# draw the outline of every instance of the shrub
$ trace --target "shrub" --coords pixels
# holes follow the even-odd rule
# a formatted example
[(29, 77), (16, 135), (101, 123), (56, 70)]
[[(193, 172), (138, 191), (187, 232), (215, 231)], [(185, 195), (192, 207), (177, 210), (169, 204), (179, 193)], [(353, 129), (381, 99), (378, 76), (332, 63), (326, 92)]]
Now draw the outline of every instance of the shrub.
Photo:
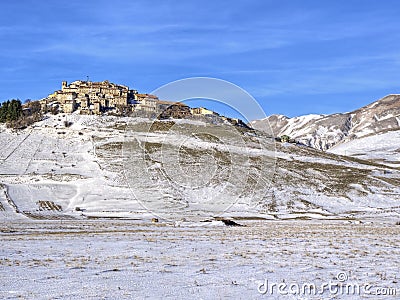
[(65, 120), (64, 122), (64, 126), (66, 127), (70, 127), (73, 123), (69, 121)]
[(59, 112), (59, 107), (56, 105), (52, 106), (50, 109), (50, 113), (54, 115), (57, 115)]
[(291, 140), (289, 136), (287, 135), (283, 135), (280, 137), (282, 143), (283, 142), (289, 142)]

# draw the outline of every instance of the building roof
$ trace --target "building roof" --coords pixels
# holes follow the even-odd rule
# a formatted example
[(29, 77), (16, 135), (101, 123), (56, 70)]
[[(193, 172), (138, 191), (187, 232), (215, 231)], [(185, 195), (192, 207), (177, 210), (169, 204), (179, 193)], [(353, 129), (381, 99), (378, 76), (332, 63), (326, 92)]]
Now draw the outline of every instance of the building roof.
[(84, 81), (80, 80), (77, 80), (72, 82), (67, 86), (69, 87), (74, 85), (80, 87), (92, 87), (90, 86), (99, 87), (117, 88), (120, 89), (129, 89), (129, 87), (122, 85), (117, 84), (109, 82), (110, 81), (105, 80), (101, 82)]
[(185, 106), (189, 106), (184, 103), (180, 102), (176, 102), (163, 100), (159, 100), (158, 102), (159, 104), (172, 105)]

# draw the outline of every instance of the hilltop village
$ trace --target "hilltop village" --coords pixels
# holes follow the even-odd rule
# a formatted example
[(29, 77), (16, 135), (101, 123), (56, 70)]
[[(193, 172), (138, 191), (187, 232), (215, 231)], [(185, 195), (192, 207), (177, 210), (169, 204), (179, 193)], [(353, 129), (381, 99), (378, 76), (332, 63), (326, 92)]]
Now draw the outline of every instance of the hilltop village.
[(201, 119), (215, 124), (227, 122), (233, 125), (243, 127), (248, 127), (242, 120), (223, 116), (211, 110), (201, 107), (192, 108), (183, 103), (160, 100), (156, 95), (138, 93), (138, 91), (131, 89), (128, 86), (112, 83), (106, 80), (101, 82), (97, 82), (78, 80), (70, 83), (63, 81), (60, 89), (39, 100), (33, 101), (29, 100), (22, 104), (20, 100), (13, 99), (0, 104), (0, 123), (6, 123), (7, 126), (16, 129), (23, 129), (30, 125), (43, 119), (44, 114), (48, 113), (55, 114), (62, 113), (71, 114), (69, 113), (92, 115), (108, 115), (142, 117), (156, 118), (158, 119), (181, 118)]
[(61, 89), (56, 91), (45, 98), (40, 100), (41, 107), (43, 111), (59, 111), (65, 113), (72, 113), (77, 111), (81, 114), (101, 114), (109, 112), (123, 112), (127, 113), (134, 112), (141, 113), (142, 115), (163, 114), (168, 114), (174, 117), (205, 116), (216, 117), (220, 114), (202, 107), (196, 108), (192, 108), (180, 102), (162, 101), (157, 96), (149, 94), (140, 94), (137, 90), (133, 90), (126, 86), (113, 83), (106, 80), (101, 82), (84, 81), (78, 80), (69, 84), (65, 81), (62, 82)]

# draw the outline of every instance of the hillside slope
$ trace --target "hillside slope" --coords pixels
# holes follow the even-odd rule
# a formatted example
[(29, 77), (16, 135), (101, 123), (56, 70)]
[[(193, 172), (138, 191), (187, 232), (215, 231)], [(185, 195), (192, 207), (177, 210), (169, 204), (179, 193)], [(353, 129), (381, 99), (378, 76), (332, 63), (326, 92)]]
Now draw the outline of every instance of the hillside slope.
[(328, 152), (343, 155), (355, 157), (395, 167), (400, 167), (400, 130), (396, 130), (363, 137), (344, 143), (340, 144), (329, 149)]
[(51, 116), (31, 128), (15, 133), (2, 127), (0, 134), (1, 151), (0, 164), (0, 181), (3, 187), (0, 215), (9, 218), (71, 218), (104, 217), (149, 218), (155, 215), (167, 219), (189, 218), (202, 220), (218, 216), (278, 218), (337, 218), (398, 217), (400, 210), (400, 171), (393, 167), (319, 151), (306, 147), (287, 144), (274, 143), (272, 138), (264, 134), (230, 126), (214, 126), (197, 121), (182, 120), (152, 121), (148, 119), (66, 115), (73, 125), (65, 129), (63, 116)]

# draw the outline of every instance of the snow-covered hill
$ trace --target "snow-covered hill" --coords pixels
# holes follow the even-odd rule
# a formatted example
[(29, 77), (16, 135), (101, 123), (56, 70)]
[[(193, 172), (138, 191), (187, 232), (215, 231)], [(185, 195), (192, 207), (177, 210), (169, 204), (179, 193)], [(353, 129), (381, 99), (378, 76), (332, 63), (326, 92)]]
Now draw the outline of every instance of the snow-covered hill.
[(400, 95), (389, 95), (373, 103), (352, 112), (339, 114), (327, 115), (309, 115), (291, 118), (281, 115), (272, 115), (263, 120), (256, 120), (251, 123), (254, 128), (260, 128), (264, 123), (269, 122), (275, 135), (278, 136), (287, 135), (306, 145), (322, 150), (326, 150), (336, 145), (354, 140), (359, 138), (395, 130), (400, 130)]
[[(32, 127), (16, 133), (2, 127), (0, 134), (1, 151), (0, 164), (0, 180), (3, 190), (0, 200), (0, 216), (6, 218), (68, 218), (105, 217), (150, 218), (154, 216), (177, 220), (184, 218), (203, 220), (215, 216), (278, 218), (337, 218), (398, 217), (400, 210), (400, 171), (392, 166), (386, 166), (355, 158), (341, 156), (291, 144), (274, 143), (271, 136), (230, 125), (211, 125), (198, 121), (182, 120), (152, 121), (148, 119), (101, 116), (61, 115), (50, 117)], [(66, 129), (64, 122), (66, 118), (74, 124)]]
[(380, 163), (396, 167), (400, 167), (400, 130), (396, 130), (359, 138), (348, 142), (340, 144), (329, 149), (328, 152), (343, 155), (355, 157)]

